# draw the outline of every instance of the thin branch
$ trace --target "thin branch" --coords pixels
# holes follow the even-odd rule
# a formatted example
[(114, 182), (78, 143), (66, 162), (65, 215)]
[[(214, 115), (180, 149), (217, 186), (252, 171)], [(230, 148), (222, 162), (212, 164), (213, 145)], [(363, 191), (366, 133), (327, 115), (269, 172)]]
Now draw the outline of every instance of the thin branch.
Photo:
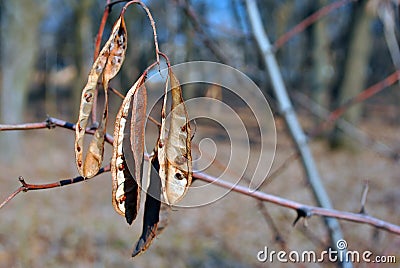
[[(257, 206), (265, 221), (272, 231), (275, 238), (275, 242), (279, 243), (282, 250), (286, 250), (287, 248), (286, 243), (283, 236), (279, 230), (273, 218), (268, 211), (264, 203), (260, 200), (256, 200)], [(212, 161), (213, 166), (220, 170), (225, 172), (225, 174), (235, 177), (239, 177), (248, 183), (252, 183), (250, 179), (237, 173), (233, 171), (228, 169), (226, 165), (221, 162), (210, 155), (208, 152), (204, 151), (205, 152), (201, 152), (201, 155)], [(262, 186), (264, 186), (266, 182), (271, 182), (271, 180), (280, 174), (283, 170), (283, 168), (292, 163), (295, 158), (297, 158), (298, 154), (294, 153), (285, 160), (282, 165), (277, 168), (276, 170), (266, 177), (260, 185), (254, 190), (260, 190)], [(200, 151), (200, 147), (196, 144), (192, 144), (192, 148), (195, 148)]]
[(231, 65), (229, 60), (222, 52), (221, 50), (214, 40), (207, 35), (207, 34), (204, 30), (196, 13), (192, 7), (191, 6), (189, 1), (187, 0), (175, 0), (176, 3), (180, 6), (191, 23), (195, 31), (200, 34), (203, 43), (218, 60), (228, 65)]
[[(3, 201), (0, 205), (0, 209), (10, 201), (18, 194), (21, 192), (27, 192), (33, 190), (39, 190), (50, 189), (81, 182), (86, 180), (88, 179), (81, 176), (80, 176), (70, 179), (63, 179), (53, 183), (43, 184), (28, 184), (22, 176), (19, 176), (19, 181), (22, 185), (14, 192)], [(109, 172), (110, 170), (110, 164), (105, 167), (100, 169), (96, 176), (97, 176), (105, 172)]]
[(18, 194), (22, 191), (24, 191), (24, 187), (22, 186), (20, 187), (4, 200), (0, 205), (0, 210), (3, 207), (10, 201)]
[(390, 86), (399, 81), (400, 75), (400, 69), (390, 75), (384, 79), (364, 90), (346, 102), (342, 105), (331, 112), (326, 123), (328, 125), (333, 123), (339, 118), (352, 106), (361, 102), (362, 102), (375, 95), (384, 89)]
[[(138, 0), (133, 0), (135, 1), (130, 1), (127, 3), (126, 3), (121, 12), (122, 17), (123, 16), (127, 8), (132, 4), (137, 4), (141, 6), (143, 8), (147, 15), (150, 21), (153, 32), (155, 49), (156, 56), (156, 60), (158, 65), (160, 64), (160, 57), (159, 59), (160, 52), (158, 43), (157, 38), (157, 34), (156, 29), (155, 22), (150, 11), (146, 5), (142, 2)], [(113, 4), (119, 2), (127, 2), (125, 1), (116, 1), (111, 4)]]
[[(44, 128), (51, 129), (57, 127), (55, 126), (71, 130), (75, 130), (75, 124), (59, 119), (51, 117), (48, 117), (45, 121), (37, 123), (28, 123), (11, 125), (5, 124), (0, 124), (0, 131), (10, 131), (21, 130), (25, 130), (46, 129)], [(105, 139), (108, 143), (112, 144), (113, 142), (113, 138), (110, 134), (106, 134)], [(92, 136), (95, 132), (95, 129), (87, 128), (85, 133), (92, 134)]]
[[(342, 118), (337, 118), (336, 120), (338, 128), (340, 129), (350, 137), (364, 146), (368, 149), (373, 151), (393, 161), (398, 161), (400, 158), (400, 154), (392, 148), (386, 144), (379, 141), (375, 140), (359, 129), (347, 121)], [(304, 94), (300, 92), (293, 92), (292, 94), (297, 102), (306, 109), (318, 117), (326, 121), (328, 120), (330, 113), (327, 109), (324, 108)], [(325, 130), (323, 125), (328, 123), (324, 123), (316, 126), (310, 131), (309, 138), (311, 139), (321, 134)]]
[(384, 33), (386, 42), (394, 65), (396, 70), (400, 70), (400, 50), (398, 42), (396, 36), (396, 23), (395, 19), (396, 19), (395, 11), (399, 5), (398, 1), (394, 6), (392, 2), (384, 1), (380, 1), (378, 4), (377, 11), (378, 15), (384, 26)]
[[(103, 36), (105, 25), (107, 21), (109, 14), (111, 11), (110, 0), (107, 0), (106, 5), (101, 21), (98, 32), (96, 36), (95, 47), (93, 58), (93, 62), (96, 62), (95, 61), (98, 56), (100, 52), (101, 42)], [(92, 124), (96, 125), (97, 121), (97, 104), (98, 92), (98, 88), (97, 86), (94, 92), (93, 99), (93, 103), (91, 112), (91, 116)]]
[(107, 88), (113, 93), (119, 97), (119, 98), (124, 99), (125, 97), (121, 92), (116, 89), (115, 89), (111, 87)]
[(142, 2), (139, 0), (129, 1), (131, 0), (117, 0), (112, 2), (109, 0), (107, 0), (106, 6), (101, 23), (99, 30), (99, 34), (97, 36), (96, 43), (95, 58), (96, 58), (100, 51), (100, 45), (102, 33), (103, 33), (105, 24), (108, 16), (111, 11), (111, 9), (115, 4), (122, 3), (126, 3), (121, 12), (122, 17), (124, 15), (128, 6), (132, 4), (137, 4), (141, 6), (144, 10), (149, 18), (153, 32), (154, 40), (156, 55), (157, 62), (159, 65), (159, 56), (160, 52), (158, 43), (156, 30), (155, 23), (150, 11), (146, 5)]
[(341, 1), (333, 2), (333, 3), (323, 7), (306, 18), (290, 30), (280, 37), (277, 40), (274, 45), (274, 49), (279, 49), (281, 47), (286, 43), (294, 36), (305, 30), (308, 27), (314, 23), (321, 18), (325, 16), (329, 13), (343, 6), (349, 2), (354, 1), (358, 1), (356, 0), (339, 0)]
[[(70, 179), (63, 179), (59, 181), (54, 183), (44, 184), (30, 184), (26, 183), (22, 176), (19, 179), (22, 184), (24, 188), (24, 192), (26, 192), (32, 190), (39, 190), (55, 188), (63, 186), (80, 182), (90, 179), (91, 178), (85, 178), (81, 176), (80, 176)], [(97, 176), (105, 172), (109, 172), (111, 169), (109, 164), (105, 167), (100, 169), (96, 175)]]
[[(284, 237), (281, 233), (273, 218), (270, 214), (265, 204), (260, 200), (256, 200), (257, 206), (265, 221), (271, 230), (274, 235), (275, 242), (276, 242), (280, 245), (281, 249), (287, 251), (287, 246)], [(255, 190), (259, 190), (269, 184), (283, 172), (292, 163), (297, 160), (299, 156), (298, 152), (295, 152), (290, 155), (272, 172), (271, 172)], [(216, 159), (212, 159), (207, 152), (201, 152), (203, 156), (207, 157), (209, 160), (213, 160), (212, 164), (220, 170), (226, 172), (226, 174), (236, 177), (240, 177), (240, 175), (230, 170), (227, 170), (227, 166), (222, 163)], [(319, 244), (323, 244), (322, 242), (314, 237), (310, 237), (311, 233), (306, 231), (306, 229), (302, 229), (301, 232), (312, 241), (318, 241)], [(250, 184), (251, 180), (248, 178), (243, 176), (241, 178)], [(198, 144), (193, 144), (192, 147), (193, 148), (199, 149)]]
[[(258, 190), (254, 191), (246, 187), (231, 183), (212, 176), (201, 172), (194, 171), (193, 176), (195, 178), (215, 185), (259, 200), (275, 204), (279, 206), (289, 208), (296, 211), (300, 217), (322, 216), (340, 219), (359, 223), (368, 224), (377, 228), (381, 229), (400, 235), (400, 226), (363, 214), (341, 211), (332, 209), (328, 209), (307, 205), (262, 192)], [(0, 208), (19, 193), (24, 190), (26, 186), (33, 188), (30, 190), (39, 190), (44, 185), (26, 184), (23, 185), (10, 195), (2, 204)], [(45, 188), (47, 189), (80, 182), (80, 176), (72, 179), (62, 180), (53, 184), (45, 184)], [(75, 125), (60, 119), (52, 118), (48, 118), (55, 125), (71, 130), (75, 130)], [(29, 129), (35, 129), (31, 126), (41, 124), (45, 126), (40, 128), (46, 128), (46, 122), (41, 123), (23, 124)], [(100, 170), (98, 174), (107, 172), (111, 169), (107, 166)], [(109, 138), (105, 140), (112, 145), (113, 143), (113, 137), (107, 134)], [(21, 129), (21, 125), (15, 125), (16, 127), (10, 130)], [(94, 134), (94, 130), (89, 130), (88, 134)], [(145, 155), (145, 160), (148, 160), (148, 155)], [(0, 129), (2, 129), (4, 125), (0, 125)], [(9, 129), (11, 125), (7, 125)]]
[(149, 115), (148, 114), (148, 119), (158, 127), (161, 127), (161, 123), (156, 120), (156, 119)]
[(9, 125), (5, 124), (0, 125), (0, 131), (6, 131), (25, 130), (36, 130), (34, 129), (53, 128), (51, 127), (50, 127), (47, 121), (43, 122), (37, 123), (29, 123)]
[[(122, 93), (118, 91), (118, 90), (111, 87), (109, 87), (109, 90), (122, 99), (126, 98), (125, 97)], [(156, 119), (149, 115), (148, 114), (148, 119), (153, 123), (159, 127), (161, 127), (161, 123), (159, 123)]]
[(112, 6), (110, 4), (110, 0), (107, 0), (106, 5), (101, 21), (98, 32), (96, 36), (95, 46), (94, 55), (93, 61), (95, 61), (98, 56), (100, 52), (100, 50), (101, 42), (105, 26), (106, 22), (111, 11)]
[(266, 179), (256, 188), (256, 190), (260, 190), (261, 189), (268, 184), (269, 184), (276, 178), (280, 175), (281, 175), (284, 170), (286, 170), (289, 165), (299, 158), (299, 156), (300, 156), (298, 152), (295, 152), (291, 154), (276, 168), (276, 169), (268, 175)]
[(297, 214), (305, 215), (300, 217), (322, 216), (340, 219), (348, 221), (367, 224), (375, 227), (381, 229), (400, 235), (400, 226), (393, 224), (384, 221), (367, 215), (356, 213), (346, 212), (333, 209), (329, 209), (306, 205), (293, 201), (259, 191), (252, 191), (251, 189), (225, 181), (207, 174), (199, 172), (195, 172), (193, 176), (198, 179), (215, 185), (223, 188), (230, 189), (235, 192), (258, 199), (259, 200), (275, 204), (279, 206), (289, 208), (296, 211)]
[(365, 181), (362, 194), (361, 199), (361, 208), (360, 213), (362, 214), (366, 214), (365, 206), (368, 192), (369, 188), (369, 181)]
[(273, 218), (269, 212), (266, 206), (262, 201), (258, 200), (257, 202), (257, 206), (259, 210), (263, 216), (266, 222), (272, 231), (274, 235), (274, 238), (275, 242), (279, 244), (282, 250), (287, 251), (287, 247), (286, 242), (283, 236)]

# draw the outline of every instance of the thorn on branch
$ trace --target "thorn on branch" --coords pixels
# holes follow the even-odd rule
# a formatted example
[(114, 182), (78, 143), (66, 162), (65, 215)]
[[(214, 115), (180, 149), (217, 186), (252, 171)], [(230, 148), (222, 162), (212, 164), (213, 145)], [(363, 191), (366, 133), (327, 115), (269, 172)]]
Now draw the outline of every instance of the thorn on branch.
[(293, 223), (293, 226), (295, 226), (298, 221), (302, 218), (306, 219), (307, 218), (311, 216), (312, 214), (311, 210), (310, 209), (306, 207), (304, 207), (296, 209), (297, 215), (297, 216)]

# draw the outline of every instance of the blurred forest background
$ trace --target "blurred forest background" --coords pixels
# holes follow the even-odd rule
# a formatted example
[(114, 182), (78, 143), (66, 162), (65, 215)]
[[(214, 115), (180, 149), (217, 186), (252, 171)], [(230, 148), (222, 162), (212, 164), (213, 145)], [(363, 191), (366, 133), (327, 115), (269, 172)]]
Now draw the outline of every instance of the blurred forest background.
[[(1, 109), (1, 122), (14, 123), (43, 118), (47, 115), (58, 117), (76, 117), (79, 96), (93, 59), (94, 43), (105, 2), (89, 0), (78, 1), (46, 0), (27, 3), (20, 1), (1, 1), (1, 58), (2, 66)], [(295, 36), (278, 50), (277, 56), (288, 90), (304, 93), (317, 103), (331, 110), (366, 87), (381, 80), (393, 72), (400, 64), (399, 53), (391, 38), (397, 36), (399, 23), (397, 6), (390, 1), (376, 0), (367, 1), (363, 0), (344, 5)], [(160, 45), (174, 64), (197, 60), (207, 60), (225, 63), (241, 70), (253, 79), (268, 96), (272, 95), (269, 81), (252, 36), (244, 4), (240, 0), (224, 1), (178, 1), (147, 1), (156, 20)], [(120, 90), (129, 88), (131, 80), (154, 60), (152, 33), (147, 18), (141, 9), (131, 9), (127, 18), (130, 39), (129, 58), (118, 81)], [(270, 39), (274, 41), (310, 14), (335, 1), (260, 1), (260, 10)], [(400, 94), (395, 89), (389, 89), (358, 109), (352, 109), (346, 117), (355, 123), (359, 120), (377, 115), (393, 123), (398, 116), (396, 107)], [(116, 5), (106, 28), (105, 39), (118, 13)]]
[[(77, 117), (80, 95), (93, 60), (95, 40), (106, 0), (0, 0), (0, 123), (5, 124), (41, 121), (48, 115), (74, 122)], [(400, 54), (397, 41), (399, 36), (399, 9), (397, 1), (383, 0), (360, 0), (347, 3), (322, 18), (278, 48), (276, 54), (287, 88), (306, 131), (321, 123), (324, 117), (319, 106), (331, 111), (371, 85), (382, 80), (400, 68)], [(112, 218), (116, 216), (109, 203), (109, 181), (96, 187), (96, 182), (90, 181), (79, 191), (80, 186), (69, 187), (86, 196), (95, 191), (95, 197), (81, 196), (69, 202), (68, 208), (61, 208), (64, 204), (58, 197), (64, 189), (21, 196), (0, 212), (0, 267), (24, 267), (33, 261), (33, 267), (67, 265), (73, 263), (130, 267), (129, 251), (134, 240), (114, 225)], [(169, 56), (172, 64), (198, 60), (225, 63), (247, 74), (264, 92), (277, 116), (278, 145), (277, 160), (284, 159), (293, 149), (279, 117), (268, 76), (252, 34), (244, 1), (179, 0), (163, 1), (145, 0), (156, 22), (160, 49)], [(236, 195), (234, 200), (245, 200), (240, 224), (234, 204), (215, 205), (198, 213), (194, 211), (178, 211), (169, 231), (154, 243), (160, 246), (138, 258), (138, 266), (151, 267), (147, 262), (156, 252), (158, 257), (153, 259), (160, 267), (175, 263), (174, 254), (179, 255), (178, 267), (189, 265), (201, 267), (223, 266), (238, 267), (257, 266), (255, 253), (265, 245), (279, 242), (269, 232), (251, 200)], [(362, 182), (370, 179), (377, 195), (371, 194), (371, 207), (376, 215), (395, 223), (400, 224), (398, 175), (400, 170), (396, 161), (378, 156), (360, 144), (359, 137), (353, 135), (343, 137), (341, 132), (334, 129), (312, 144), (335, 207), (346, 210), (357, 210)], [(0, 179), (2, 197), (16, 188), (16, 178), (20, 175), (52, 180), (74, 174), (72, 132), (57, 130), (52, 134), (40, 132), (2, 132), (0, 136), (0, 156), (3, 175)], [(399, 152), (400, 95), (398, 82), (346, 112), (344, 118), (371, 138), (386, 143), (393, 152)], [(152, 31), (145, 13), (139, 8), (130, 8), (125, 15), (129, 39), (127, 58), (120, 73), (112, 82), (113, 87), (125, 92), (144, 69), (155, 60)], [(329, 0), (259, 0), (258, 4), (268, 36), (273, 43), (310, 14), (334, 2)], [(358, 242), (361, 248), (369, 248), (372, 240), (376, 242), (376, 252), (400, 251), (400, 239), (351, 224), (343, 231), (355, 246)], [(315, 219), (313, 232), (302, 226), (286, 243), (296, 249), (310, 242), (311, 247), (324, 248), (327, 244), (321, 222)], [(276, 183), (269, 192), (306, 202), (313, 202), (311, 197), (302, 197), (292, 189)], [(271, 211), (273, 218), (287, 223), (280, 231), (291, 230), (291, 213)], [(305, 189), (306, 184), (296, 170), (301, 169), (297, 164), (286, 170), (288, 176)], [(108, 35), (122, 5), (115, 5), (106, 26), (103, 42)], [(231, 220), (238, 225), (225, 230), (221, 227)], [(247, 237), (241, 238), (241, 229), (253, 229)], [(247, 250), (229, 243), (232, 238), (244, 247), (251, 245)], [(62, 223), (51, 217), (58, 213), (64, 214)], [(180, 225), (179, 217), (188, 217), (188, 225)], [(116, 97), (111, 99), (111, 105), (118, 106), (121, 101)], [(200, 240), (198, 245), (190, 245), (191, 236)], [(53, 230), (57, 224), (64, 228), (58, 233)], [(351, 228), (361, 228), (358, 237)], [(82, 225), (93, 225), (94, 233)], [(28, 200), (37, 206), (24, 207)], [(67, 190), (65, 201), (74, 193)], [(202, 91), (194, 91), (192, 96), (201, 95)], [(46, 205), (47, 215), (43, 214), (42, 205)], [(19, 221), (21, 216), (30, 221)], [(226, 197), (221, 203), (230, 203)], [(181, 226), (183, 234), (175, 226)], [(102, 231), (105, 236), (95, 234)], [(339, 146), (341, 150), (331, 151)], [(200, 215), (208, 215), (206, 220)]]
[[(20, 1), (1, 1), (1, 72), (2, 76), (0, 121), (4, 123), (15, 123), (43, 118), (47, 115), (66, 118), (76, 117), (79, 97), (93, 59), (94, 42), (105, 1), (76, 1), (47, 0), (27, 3)], [(400, 54), (396, 40), (399, 26), (398, 10), (395, 1), (379, 0), (362, 0), (345, 4), (292, 38), (276, 52), (285, 82), (290, 92), (300, 92), (306, 94), (314, 102), (329, 110), (337, 107), (369, 85), (376, 83), (395, 71), (400, 65)], [(244, 4), (241, 0), (223, 1), (147, 1), (156, 20), (161, 49), (169, 56), (173, 64), (198, 60), (207, 60), (221, 62), (237, 68), (245, 73), (255, 81), (267, 96), (271, 96), (270, 84), (251, 32)], [(129, 88), (131, 81), (154, 60), (152, 33), (147, 19), (142, 10), (132, 9), (127, 17), (130, 38), (129, 57), (119, 77), (113, 82), (122, 90)], [(260, 1), (259, 5), (269, 38), (274, 41), (310, 14), (335, 1)], [(398, 110), (396, 106), (400, 98), (400, 94), (393, 86), (364, 104), (351, 109), (344, 118), (355, 124), (364, 119), (377, 117), (390, 123), (398, 121)], [(113, 12), (106, 27), (105, 38), (109, 31), (118, 12)], [(2, 138), (4, 146), (15, 146), (16, 142)], [(304, 107), (304, 102), (298, 101), (295, 94), (294, 103)]]

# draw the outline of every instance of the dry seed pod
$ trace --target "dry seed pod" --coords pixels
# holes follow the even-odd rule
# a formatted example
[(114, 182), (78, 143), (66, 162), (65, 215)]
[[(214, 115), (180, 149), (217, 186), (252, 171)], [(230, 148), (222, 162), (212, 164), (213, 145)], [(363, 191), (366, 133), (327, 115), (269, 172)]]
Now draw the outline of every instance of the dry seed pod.
[[(110, 39), (113, 38), (109, 45), (107, 58), (107, 62), (103, 74), (102, 80), (106, 90), (108, 87), (108, 82), (113, 78), (114, 78), (119, 71), (124, 61), (127, 47), (127, 31), (123, 16), (121, 16), (114, 27)], [(119, 24), (118, 28), (116, 26)]]
[[(88, 81), (82, 92), (80, 108), (78, 121), (76, 125), (75, 152), (76, 163), (80, 175), (86, 178), (91, 178), (97, 174), (101, 166), (104, 150), (104, 139), (108, 115), (108, 96), (107, 92), (109, 80), (113, 78), (119, 71), (125, 56), (127, 44), (127, 33), (123, 17), (121, 15), (114, 25), (110, 36), (93, 65), (88, 77)], [(85, 132), (93, 105), (93, 98), (100, 75), (102, 75), (103, 85), (105, 92), (105, 99), (104, 108), (100, 124), (91, 142), (84, 163), (82, 159), (83, 153), (83, 143)]]
[[(136, 217), (140, 206), (140, 192), (143, 163), (144, 149), (144, 133), (147, 96), (144, 84), (145, 77), (143, 74), (128, 92), (117, 114), (114, 129), (114, 148), (111, 163), (111, 170), (113, 183), (112, 196), (112, 200), (114, 208), (119, 214), (124, 215), (130, 225)], [(124, 135), (131, 104), (132, 102), (131, 129), (131, 136), (130, 140), (132, 153), (133, 167), (130, 171), (126, 161), (124, 151), (129, 149), (124, 148)]]
[(157, 155), (159, 165), (158, 172), (161, 179), (162, 194), (166, 203), (170, 204), (169, 200), (167, 199), (166, 188), (167, 163), (166, 156), (166, 145), (168, 137), (168, 133), (166, 127), (166, 110), (168, 93), (168, 89), (169, 75), (165, 85), (165, 90), (162, 108), (161, 111), (161, 126), (159, 130), (159, 137), (154, 151), (158, 152)]
[(156, 149), (154, 150), (153, 155), (150, 159), (149, 169), (149, 173), (150, 183), (146, 193), (146, 199), (144, 208), (143, 225), (142, 233), (140, 237), (133, 250), (132, 257), (134, 257), (142, 253), (149, 247), (151, 243), (158, 234), (166, 227), (167, 223), (167, 219), (169, 207), (165, 203), (161, 202), (162, 198), (161, 187), (161, 181), (159, 176), (157, 172), (159, 170), (159, 166)]
[[(114, 161), (111, 167), (113, 179), (112, 202), (115, 210), (121, 215), (125, 217), (128, 224), (132, 224), (137, 215), (139, 208), (140, 187), (135, 179), (132, 174), (127, 164), (126, 159), (125, 153), (123, 151), (118, 157), (118, 161)], [(114, 184), (116, 178), (114, 179), (116, 175), (120, 181), (124, 181), (121, 184), (117, 185)]]
[(183, 198), (192, 182), (191, 135), (190, 125), (186, 108), (182, 96), (181, 88), (178, 80), (170, 68), (169, 71), (169, 76), (171, 87), (171, 93), (172, 97), (168, 136), (166, 133), (166, 112), (167, 94), (165, 93), (162, 111), (162, 120), (161, 124), (160, 137), (158, 141), (158, 157), (160, 165), (159, 173), (161, 178), (164, 198), (168, 205), (173, 205)]
[(134, 174), (136, 179), (139, 180), (139, 185), (141, 185), (142, 172), (143, 168), (144, 149), (145, 127), (146, 119), (147, 97), (147, 93), (146, 89), (143, 84), (136, 92), (133, 99), (132, 104), (132, 113), (130, 131), (131, 132), (130, 139), (130, 143), (131, 151), (133, 155), (133, 160)]
[(171, 200), (174, 204), (181, 199), (185, 194), (192, 181), (192, 169), (191, 146), (191, 131), (187, 111), (182, 96), (182, 91), (179, 82), (171, 69), (169, 71), (171, 79), (171, 94), (172, 94), (170, 127), (168, 136), (167, 153), (167, 158), (169, 165), (167, 189), (168, 200)]

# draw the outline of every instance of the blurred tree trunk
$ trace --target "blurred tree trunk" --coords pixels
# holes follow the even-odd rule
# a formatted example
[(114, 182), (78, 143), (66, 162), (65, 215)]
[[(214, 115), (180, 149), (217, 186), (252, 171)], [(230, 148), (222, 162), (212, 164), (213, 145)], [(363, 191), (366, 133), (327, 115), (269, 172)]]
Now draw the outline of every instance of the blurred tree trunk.
[[(372, 46), (372, 37), (370, 27), (372, 19), (366, 12), (366, 6), (367, 0), (362, 0), (355, 3), (350, 27), (349, 32), (348, 44), (345, 55), (346, 55), (344, 64), (343, 75), (339, 77), (338, 86), (337, 98), (334, 102), (336, 107), (342, 104), (363, 90), (367, 80), (367, 72)], [(336, 126), (332, 133), (330, 142), (332, 147), (340, 146), (353, 147), (349, 140), (345, 138)], [(360, 104), (352, 107), (345, 113), (344, 118), (355, 125), (360, 119), (362, 112), (362, 105)]]
[[(23, 119), (25, 109), (27, 92), (38, 48), (38, 26), (43, 14), (41, 9), (41, 5), (36, 1), (3, 1), (2, 5), (1, 32), (1, 56), (2, 86), (0, 94), (0, 122), (5, 123), (20, 123), (26, 120)], [(19, 133), (15, 132), (3, 133), (0, 137), (0, 147), (2, 152), (8, 152), (0, 155), (1, 161), (11, 161), (18, 155), (19, 147)]]
[[(312, 54), (313, 67), (312, 74), (313, 79), (312, 82), (312, 93), (311, 97), (313, 101), (324, 107), (327, 107), (328, 95), (329, 92), (328, 89), (331, 76), (330, 70), (331, 68), (331, 64), (329, 58), (329, 42), (327, 32), (327, 23), (325, 19), (322, 19), (313, 24), (311, 29), (312, 33), (312, 41), (313, 45)], [(328, 0), (320, 0), (314, 2), (314, 11), (319, 9), (328, 4)]]
[(93, 62), (93, 55), (95, 39), (95, 35), (92, 30), (92, 23), (90, 15), (90, 11), (94, 3), (92, 0), (84, 0), (73, 2), (74, 12), (76, 15), (77, 21), (75, 25), (75, 33), (77, 44), (75, 51), (74, 58), (76, 64), (78, 76), (74, 87), (72, 96), (71, 105), (73, 113), (72, 114), (73, 118), (77, 117), (79, 109), (80, 101), (81, 91), (87, 81), (87, 76), (89, 72), (91, 65)]
[[(178, 29), (176, 29), (174, 34), (178, 34), (178, 30), (180, 27), (185, 35), (185, 49), (184, 62), (189, 62), (196, 59), (200, 58), (198, 52), (199, 54), (200, 50), (196, 48), (195, 49), (194, 40), (199, 33), (196, 33), (188, 17), (185, 13), (183, 9), (181, 11), (182, 15), (179, 22)], [(185, 98), (188, 99), (193, 98), (197, 96), (198, 92), (196, 92), (197, 84), (186, 84), (183, 93)], [(190, 77), (194, 74), (188, 73), (187, 72), (186, 76)], [(200, 12), (203, 13), (204, 9), (201, 9)], [(187, 78), (189, 82), (192, 78)], [(204, 14), (201, 14), (202, 18)]]

